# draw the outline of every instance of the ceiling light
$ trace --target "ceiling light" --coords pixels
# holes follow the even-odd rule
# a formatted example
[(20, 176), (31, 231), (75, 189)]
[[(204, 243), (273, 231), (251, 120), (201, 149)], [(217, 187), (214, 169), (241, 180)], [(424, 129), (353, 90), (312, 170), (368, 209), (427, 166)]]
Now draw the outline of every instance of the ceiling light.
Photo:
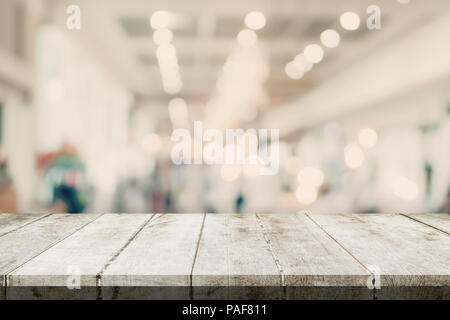
[(245, 23), (247, 27), (254, 30), (258, 30), (263, 28), (266, 24), (266, 19), (263, 13), (262, 13), (258, 11), (253, 11), (249, 13), (248, 13), (245, 18)]
[(309, 61), (312, 63), (317, 63), (321, 62), (324, 56), (324, 52), (321, 46), (320, 46), (316, 44), (312, 44), (305, 47), (304, 52), (304, 57)]
[(165, 11), (157, 11), (152, 14), (150, 21), (152, 28), (157, 29), (161, 29), (166, 28), (169, 26), (170, 16), (169, 12)]
[(297, 188), (296, 193), (296, 197), (299, 203), (305, 205), (309, 205), (313, 203), (317, 200), (318, 194), (317, 189), (311, 186), (307, 186), (301, 185)]
[(292, 60), (291, 62), (287, 63), (285, 67), (285, 72), (289, 78), (296, 80), (298, 80), (302, 78), (304, 74), (304, 70), (303, 70), (296, 65)]
[(284, 165), (286, 172), (292, 175), (296, 174), (298, 172), (300, 165), (300, 159), (296, 156), (290, 156), (286, 161)]
[(417, 197), (419, 193), (419, 189), (416, 183), (402, 176), (395, 176), (397, 177), (391, 178), (390, 185), (392, 191), (396, 196), (405, 200), (413, 200)]
[(358, 139), (360, 143), (364, 148), (369, 149), (375, 146), (377, 142), (378, 138), (378, 136), (375, 130), (371, 128), (365, 128), (361, 130), (359, 134)]
[(175, 81), (172, 83), (167, 83), (169, 84), (164, 83), (163, 86), (165, 92), (169, 94), (176, 94), (180, 92), (182, 88), (182, 84), (181, 81)]
[(164, 28), (163, 29), (159, 29), (154, 32), (153, 35), (153, 40), (155, 44), (159, 46), (164, 44), (168, 44), (172, 41), (173, 37), (173, 34), (171, 30)]
[(158, 46), (158, 47), (156, 51), (157, 58), (160, 60), (164, 60), (164, 59), (176, 57), (176, 51), (175, 47), (171, 44), (165, 44)]
[(340, 17), (340, 23), (343, 28), (350, 31), (353, 31), (359, 28), (360, 23), (360, 19), (358, 15), (356, 13), (349, 11), (350, 12), (343, 13)]
[(308, 72), (312, 69), (313, 65), (313, 63), (312, 63), (305, 58), (303, 53), (301, 53), (296, 56), (294, 60), (295, 65), (300, 69), (302, 69), (305, 71), (303, 72)]
[(228, 182), (234, 181), (234, 180), (238, 179), (241, 174), (241, 167), (237, 165), (226, 164), (222, 166), (220, 172), (222, 179)]
[(345, 148), (344, 152), (344, 156), (345, 162), (348, 167), (352, 169), (355, 169), (361, 167), (365, 159), (365, 158), (364, 154), (362, 150), (358, 145), (354, 144), (348, 144)]
[(298, 179), (299, 184), (304, 185), (306, 185), (314, 187), (320, 187), (323, 183), (324, 179), (324, 175), (321, 169), (313, 167), (303, 167), (299, 172), (297, 177)]
[(254, 177), (259, 176), (263, 167), (263, 162), (258, 156), (254, 155), (250, 155), (246, 160), (242, 168), (242, 171), (244, 175), (250, 177)]
[(237, 40), (239, 44), (245, 47), (247, 47), (251, 46), (255, 44), (257, 40), (257, 36), (255, 32), (253, 30), (247, 29), (243, 29), (245, 30), (240, 31), (238, 35), (237, 36)]
[(340, 37), (338, 33), (334, 30), (330, 29), (323, 31), (320, 36), (321, 41), (324, 46), (330, 48), (335, 48), (339, 45), (340, 41)]
[(188, 121), (188, 114), (187, 105), (184, 99), (180, 98), (175, 98), (169, 101), (168, 107), (170, 119), (172, 123), (175, 127), (180, 127), (186, 125)]

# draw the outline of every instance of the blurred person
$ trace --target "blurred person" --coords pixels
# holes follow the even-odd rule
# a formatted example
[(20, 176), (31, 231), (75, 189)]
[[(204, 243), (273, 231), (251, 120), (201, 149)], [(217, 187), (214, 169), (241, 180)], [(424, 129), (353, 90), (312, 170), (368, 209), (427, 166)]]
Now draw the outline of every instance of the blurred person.
[(18, 213), (18, 201), (16, 192), (14, 188), (13, 182), (8, 170), (7, 159), (3, 155), (0, 148), (0, 213)]
[(58, 152), (45, 154), (38, 157), (38, 167), (42, 174), (41, 187), (41, 201), (49, 205), (52, 212), (61, 213), (82, 213), (86, 208), (91, 194), (91, 190), (86, 181), (86, 176), (85, 167), (74, 148), (65, 144)]
[(149, 188), (145, 182), (140, 180), (136, 177), (132, 177), (126, 179), (118, 184), (114, 198), (114, 211), (118, 213), (135, 213), (148, 212), (150, 204), (149, 203), (149, 199), (150, 195)]

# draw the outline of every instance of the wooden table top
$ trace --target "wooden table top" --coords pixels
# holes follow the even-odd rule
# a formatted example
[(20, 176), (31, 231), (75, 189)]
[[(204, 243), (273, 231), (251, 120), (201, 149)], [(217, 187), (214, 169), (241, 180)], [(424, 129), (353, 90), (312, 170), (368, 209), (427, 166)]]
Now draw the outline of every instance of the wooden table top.
[[(90, 299), (169, 298), (192, 299), (229, 298), (298, 299), (450, 299), (450, 214), (315, 214), (299, 213), (295, 214), (25, 214), (0, 214), (0, 299), (38, 299), (67, 298)], [(71, 284), (78, 284), (81, 289), (72, 289)]]

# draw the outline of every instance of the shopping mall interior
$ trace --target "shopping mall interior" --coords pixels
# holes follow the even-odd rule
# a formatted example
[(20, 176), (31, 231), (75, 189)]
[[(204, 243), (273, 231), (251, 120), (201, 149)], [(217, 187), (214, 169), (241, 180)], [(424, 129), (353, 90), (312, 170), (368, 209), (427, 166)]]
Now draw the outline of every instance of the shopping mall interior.
[[(307, 211), (313, 213), (450, 212), (450, 2), (446, 0), (230, 0), (226, 1), (212, 0), (0, 0), (0, 212), (121, 212), (183, 213), (187, 212), (238, 213), (249, 212), (274, 213)], [(257, 155), (254, 163), (225, 163), (206, 161), (175, 161), (173, 152), (177, 142), (173, 134), (182, 128), (191, 134), (194, 147), (181, 159), (204, 158), (208, 139), (196, 133), (195, 123), (224, 134), (229, 130), (240, 130), (257, 149), (273, 146), (271, 158), (276, 160), (275, 170), (267, 175), (257, 169), (268, 164)], [(265, 130), (278, 133), (268, 139), (259, 133)], [(236, 147), (232, 141), (221, 146), (226, 152)], [(200, 139), (204, 149), (194, 146)]]

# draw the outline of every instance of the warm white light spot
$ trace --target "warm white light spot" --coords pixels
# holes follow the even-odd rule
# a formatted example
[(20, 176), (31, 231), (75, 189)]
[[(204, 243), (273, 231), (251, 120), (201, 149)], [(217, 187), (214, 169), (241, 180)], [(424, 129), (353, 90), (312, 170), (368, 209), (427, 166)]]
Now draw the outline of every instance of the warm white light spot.
[(324, 175), (322, 171), (318, 168), (312, 167), (303, 167), (299, 172), (297, 177), (300, 184), (301, 185), (305, 185), (315, 187), (320, 187), (323, 183), (324, 179)]
[(263, 167), (263, 163), (261, 159), (257, 156), (256, 155), (252, 155), (247, 158), (245, 163), (243, 166), (243, 171), (244, 175), (251, 177), (254, 177), (259, 176)]
[(321, 62), (324, 56), (324, 53), (322, 47), (316, 44), (312, 44), (305, 47), (304, 52), (304, 58), (312, 63), (317, 63)]
[(296, 80), (300, 79), (302, 78), (304, 74), (304, 70), (299, 68), (292, 60), (291, 62), (287, 63), (285, 67), (285, 72), (289, 78)]
[(176, 59), (176, 51), (175, 47), (171, 44), (165, 44), (158, 46), (158, 47), (156, 51), (156, 55), (158, 59), (159, 60), (168, 61), (166, 60), (172, 59)]
[(345, 162), (348, 167), (352, 169), (355, 169), (361, 167), (364, 162), (365, 158), (365, 156), (361, 148), (356, 144), (349, 144), (345, 147), (344, 154)]
[(340, 17), (340, 23), (343, 28), (350, 31), (353, 31), (359, 28), (360, 24), (360, 19), (358, 15), (356, 13), (349, 11), (350, 12), (343, 13)]
[(263, 13), (262, 13), (258, 11), (253, 11), (249, 13), (248, 13), (245, 18), (245, 23), (247, 27), (254, 30), (258, 30), (263, 28), (266, 24), (266, 19)]
[(358, 138), (359, 142), (364, 148), (369, 149), (375, 146), (378, 140), (378, 136), (375, 130), (371, 128), (365, 128), (360, 131)]
[(294, 60), (295, 65), (300, 69), (304, 70), (304, 72), (308, 72), (312, 69), (313, 65), (310, 61), (305, 58), (303, 53), (301, 53), (296, 56)]
[(398, 0), (396, 1), (402, 4), (406, 4), (410, 3), (410, 0)]
[(335, 48), (339, 45), (340, 41), (340, 37), (338, 33), (334, 30), (330, 29), (323, 31), (320, 36), (321, 41), (324, 46), (330, 48)]
[(300, 159), (296, 156), (290, 156), (286, 161), (284, 167), (287, 173), (292, 175), (297, 174), (298, 170), (299, 172), (300, 164)]
[(182, 88), (182, 83), (178, 79), (176, 80), (167, 84), (164, 84), (163, 87), (164, 91), (169, 94), (176, 94), (180, 92)]
[(303, 205), (309, 205), (313, 203), (317, 200), (318, 194), (316, 187), (301, 185), (297, 188), (296, 193), (296, 197), (299, 203)]
[(170, 15), (169, 12), (165, 11), (157, 11), (152, 14), (150, 21), (152, 28), (156, 29), (160, 29), (167, 28), (169, 24), (170, 19)]
[(418, 195), (419, 191), (418, 187), (416, 183), (402, 176), (396, 176), (391, 180), (390, 184), (392, 192), (398, 197), (403, 199), (406, 200), (414, 200)]
[(237, 40), (239, 44), (245, 47), (248, 47), (254, 45), (257, 41), (257, 37), (256, 33), (252, 30), (248, 29), (243, 29), (245, 30), (240, 31), (238, 35), (237, 36)]
[(144, 137), (141, 144), (144, 149), (148, 152), (152, 153), (156, 153), (161, 149), (162, 145), (162, 141), (160, 136), (156, 134), (152, 133), (151, 133), (145, 136)]
[(221, 174), (222, 179), (228, 182), (234, 181), (238, 179), (240, 177), (241, 173), (241, 167), (237, 165), (232, 165), (226, 164), (221, 167), (220, 175)]
[(169, 102), (168, 106), (170, 119), (172, 123), (175, 127), (181, 127), (187, 125), (188, 120), (188, 116), (187, 105), (184, 99), (180, 98), (174, 98)]
[(165, 29), (160, 29), (156, 30), (153, 34), (153, 40), (155, 44), (159, 46), (159, 45), (168, 44), (172, 41), (173, 37), (173, 33), (169, 29), (163, 28)]

